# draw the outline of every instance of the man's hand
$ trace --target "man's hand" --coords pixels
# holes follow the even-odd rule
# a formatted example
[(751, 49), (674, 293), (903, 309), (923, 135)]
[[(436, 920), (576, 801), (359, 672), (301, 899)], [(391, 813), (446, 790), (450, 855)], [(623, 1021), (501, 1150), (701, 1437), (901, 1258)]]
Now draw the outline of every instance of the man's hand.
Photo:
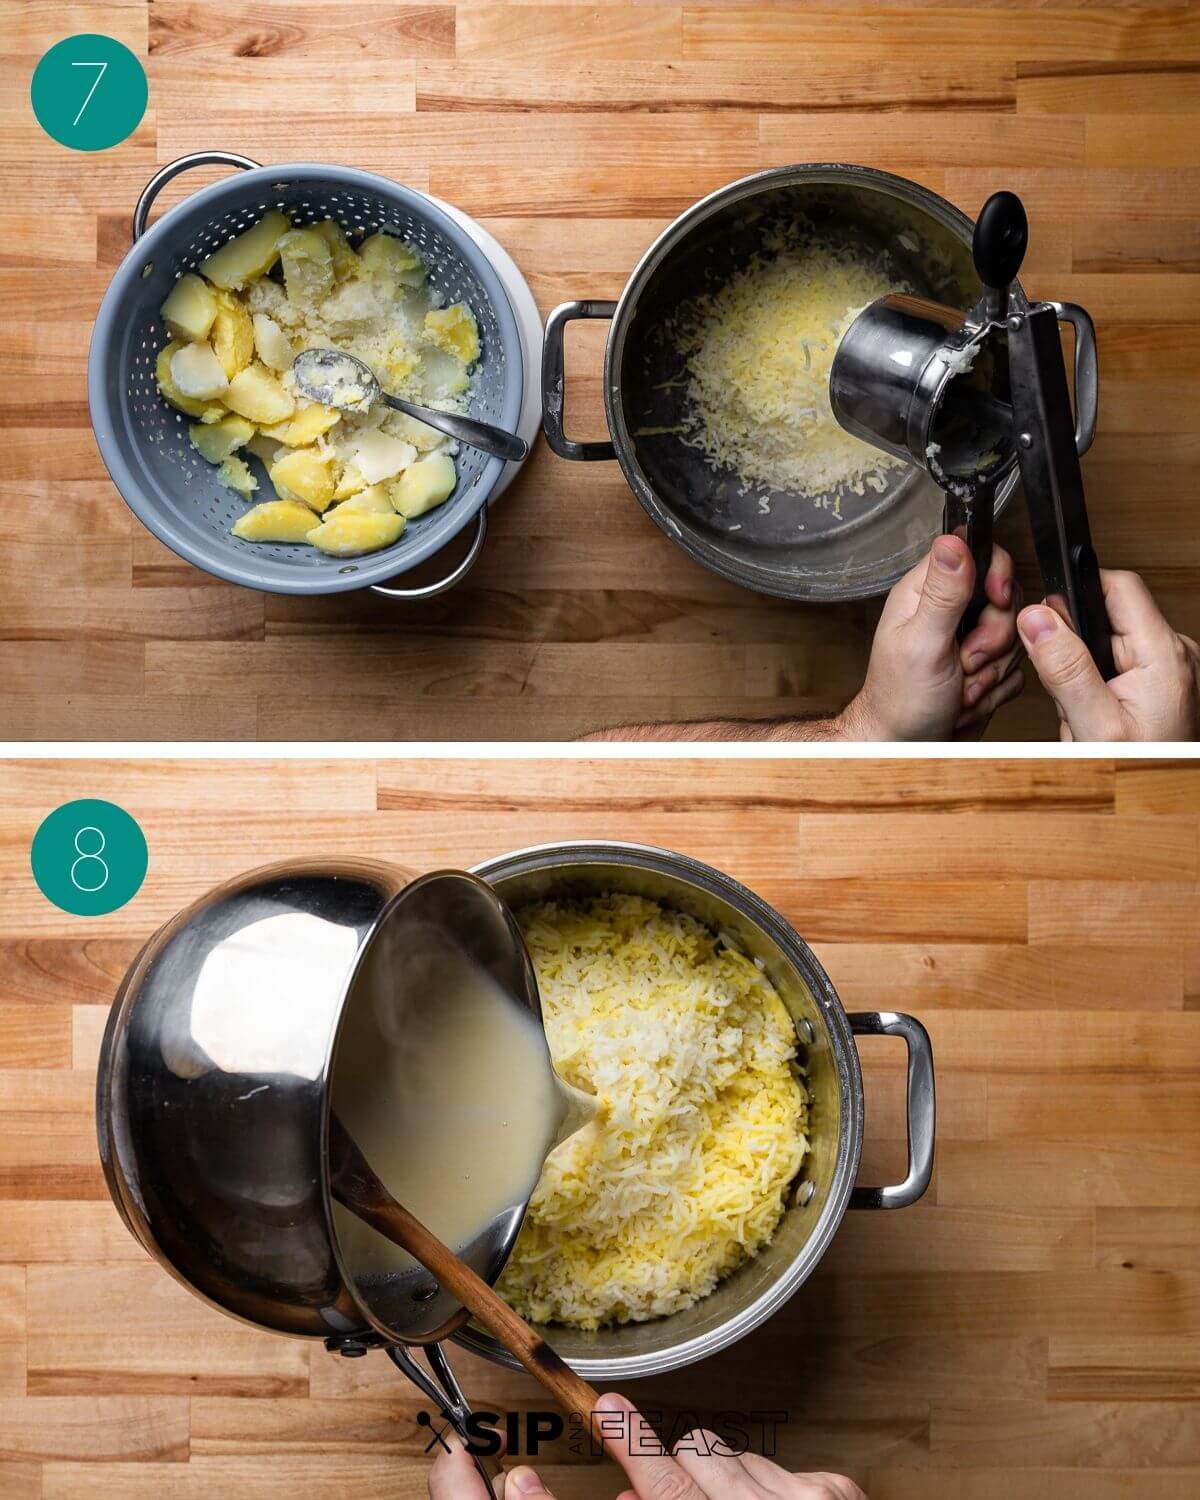
[(977, 625), (959, 646), (955, 632), (974, 589), (974, 563), (963, 539), (944, 535), (934, 541), (930, 554), (895, 585), (888, 597), (876, 631), (864, 686), (839, 718), (840, 738), (879, 741), (978, 738), (996, 708), (1018, 695), (1023, 686), (1015, 622), (1019, 601), (1011, 557), (1000, 547), (995, 548), (985, 584), (988, 602)]
[(1023, 609), (1018, 620), (1019, 631), (1035, 671), (1054, 702), (1061, 722), (1060, 738), (1065, 741), (1153, 741), (1192, 740), (1197, 737), (1200, 666), (1200, 649), (1194, 640), (1176, 633), (1161, 614), (1144, 582), (1135, 573), (1101, 571), (1101, 581), (1113, 635), (1113, 653), (1118, 676), (1105, 684), (1084, 644), (1056, 610), (1045, 604)]
[[(867, 1500), (862, 1491), (846, 1477), (826, 1473), (790, 1474), (762, 1456), (750, 1453), (736, 1456), (723, 1447), (715, 1435), (699, 1428), (678, 1444), (675, 1457), (664, 1452), (636, 1408), (623, 1397), (610, 1393), (600, 1398), (598, 1409), (617, 1419), (606, 1425), (606, 1450), (624, 1471), (629, 1487), (622, 1490), (616, 1500), (657, 1500), (668, 1495), (674, 1500), (776, 1500)], [(455, 1441), (451, 1452), (440, 1454), (430, 1473), (429, 1500), (492, 1500), (466, 1452)], [(509, 1471), (497, 1485), (496, 1494), (506, 1500), (555, 1500), (534, 1470), (522, 1465)]]

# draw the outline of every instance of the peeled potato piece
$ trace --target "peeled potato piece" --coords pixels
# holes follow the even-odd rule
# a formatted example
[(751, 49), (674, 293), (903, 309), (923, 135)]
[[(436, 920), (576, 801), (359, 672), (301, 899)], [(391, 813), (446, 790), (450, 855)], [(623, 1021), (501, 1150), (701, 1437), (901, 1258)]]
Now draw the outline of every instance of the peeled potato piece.
[(246, 445), (254, 435), (255, 431), (253, 424), (238, 416), (231, 414), (212, 424), (195, 424), (189, 430), (189, 437), (192, 444), (206, 461), (212, 464), (220, 464), (238, 449)]
[(278, 492), (285, 497), (300, 500), (313, 511), (319, 514), (325, 510), (333, 500), (335, 488), (332, 457), (322, 455), (315, 447), (290, 450), (280, 454), (270, 468), (270, 477)]
[(272, 426), (267, 435), (289, 447), (306, 447), (330, 430), (340, 419), (340, 413), (333, 409), (315, 404), (300, 410), (288, 421)]
[(452, 355), (465, 365), (469, 365), (479, 358), (480, 344), (476, 321), (469, 307), (463, 301), (444, 308), (431, 310), (426, 316), (424, 322), (424, 333), (427, 339), (438, 348)]
[(252, 324), (255, 348), (262, 362), (270, 369), (281, 372), (290, 368), (294, 358), (291, 342), (275, 320), (267, 314), (259, 312), (252, 315)]
[(289, 300), (297, 306), (312, 309), (317, 308), (332, 289), (334, 274), (330, 243), (317, 228), (292, 229), (281, 237), (280, 246), (285, 284)]
[(161, 316), (173, 338), (187, 342), (201, 341), (207, 338), (217, 312), (216, 300), (210, 287), (195, 273), (187, 273), (179, 279), (161, 307)]
[(183, 344), (172, 357), (170, 364), (171, 377), (177, 389), (188, 399), (206, 401), (223, 396), (228, 387), (228, 379), (212, 347), (206, 342)]
[(340, 515), (353, 514), (394, 514), (396, 510), (384, 485), (374, 485), (359, 492), (339, 505), (336, 514)]
[(237, 290), (260, 277), (273, 267), (280, 255), (279, 241), (291, 228), (289, 220), (278, 210), (271, 210), (256, 224), (220, 248), (199, 267), (201, 274), (215, 286), (228, 290)]
[(376, 551), (393, 544), (404, 530), (405, 518), (395, 513), (345, 513), (345, 507), (341, 506), (323, 523), (308, 533), (307, 540), (320, 550), (334, 556), (347, 557)]
[(378, 429), (368, 429), (360, 437), (354, 447), (353, 462), (368, 483), (374, 484), (393, 478), (413, 463), (416, 457), (415, 447)]
[(326, 239), (330, 249), (334, 274), (340, 279), (356, 275), (361, 268), (358, 255), (351, 247), (340, 224), (331, 219), (326, 219), (313, 227)]
[(219, 422), (226, 414), (226, 408), (221, 402), (196, 400), (185, 396), (177, 387), (171, 373), (171, 366), (174, 356), (182, 347), (178, 342), (172, 341), (161, 350), (156, 359), (156, 379), (163, 397), (176, 409), (205, 423)]
[(395, 295), (404, 286), (418, 286), (425, 280), (426, 271), (419, 255), (403, 241), (393, 235), (377, 232), (368, 238), (359, 248), (358, 254), (364, 275)]
[(389, 496), (396, 511), (410, 519), (421, 515), (445, 502), (455, 489), (457, 478), (453, 460), (447, 454), (435, 454), (414, 464), (396, 481), (389, 487)]
[(351, 459), (345, 466), (337, 483), (334, 496), (335, 501), (342, 501), (360, 492), (367, 487), (367, 482), (355, 463)]
[(216, 296), (217, 308), (210, 336), (212, 346), (227, 378), (231, 380), (251, 363), (256, 349), (252, 322), (249, 314), (236, 297), (227, 292), (218, 292)]
[(240, 494), (247, 501), (258, 488), (258, 482), (242, 459), (234, 455), (230, 455), (223, 460), (216, 471), (220, 482)]
[(240, 372), (230, 381), (223, 398), (229, 408), (259, 426), (269, 427), (292, 416), (295, 410), (295, 401), (266, 367), (256, 361)]
[(232, 528), (232, 535), (251, 542), (304, 543), (313, 528), (313, 513), (305, 504), (293, 500), (274, 500), (257, 504), (239, 518)]

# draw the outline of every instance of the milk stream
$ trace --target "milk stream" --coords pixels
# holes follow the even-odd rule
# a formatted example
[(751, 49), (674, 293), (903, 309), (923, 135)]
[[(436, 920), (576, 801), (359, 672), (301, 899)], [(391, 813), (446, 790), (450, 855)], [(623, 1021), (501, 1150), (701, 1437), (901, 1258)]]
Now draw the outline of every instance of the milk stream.
[[(529, 1198), (550, 1150), (592, 1116), (593, 1102), (556, 1078), (541, 1023), (483, 970), (429, 929), (408, 927), (397, 938), (404, 943), (401, 984), (396, 983), (397, 967), (377, 958), (359, 980), (338, 1048), (331, 1095), (333, 1108), (390, 1193), (451, 1249), (463, 1250), (497, 1217)], [(413, 1269), (411, 1257), (336, 1204), (335, 1221), (345, 1263), (355, 1278)]]

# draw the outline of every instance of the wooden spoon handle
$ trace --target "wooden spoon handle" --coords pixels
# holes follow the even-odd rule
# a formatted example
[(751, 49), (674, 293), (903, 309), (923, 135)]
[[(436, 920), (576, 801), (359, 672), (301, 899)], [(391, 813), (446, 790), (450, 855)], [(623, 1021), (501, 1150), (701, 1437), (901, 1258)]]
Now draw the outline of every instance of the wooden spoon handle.
[(552, 1348), (491, 1287), (399, 1203), (347, 1191), (340, 1174), (333, 1175), (332, 1195), (364, 1222), (407, 1251), (430, 1271), (440, 1284), (453, 1293), (474, 1316), (539, 1381), (569, 1415), (578, 1414), (600, 1444), (603, 1440), (594, 1416), (599, 1394), (570, 1368)]

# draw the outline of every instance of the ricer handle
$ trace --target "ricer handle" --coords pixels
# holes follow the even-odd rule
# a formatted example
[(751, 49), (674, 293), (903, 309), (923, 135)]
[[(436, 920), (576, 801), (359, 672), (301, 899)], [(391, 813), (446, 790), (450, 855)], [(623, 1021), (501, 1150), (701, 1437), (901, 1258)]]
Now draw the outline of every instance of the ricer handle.
[(984, 305), (988, 317), (998, 320), (1007, 315), (1008, 289), (1018, 276), (1028, 243), (1028, 219), (1020, 198), (1012, 192), (1000, 191), (992, 195), (983, 205), (975, 225), (972, 247), (975, 268), (985, 289)]
[[(406, 1347), (395, 1345), (385, 1346), (388, 1356), (400, 1371), (432, 1401), (453, 1427), (465, 1446), (473, 1441), (466, 1422), (473, 1413), (440, 1345), (428, 1345), (425, 1352), (433, 1372), (433, 1377), (425, 1371)], [(473, 1453), (472, 1457), (478, 1471), (490, 1490), (492, 1481), (504, 1471), (498, 1457)]]
[(957, 637), (960, 642), (975, 628), (987, 603), (986, 578), (991, 562), (993, 548), (994, 486), (991, 482), (978, 482), (970, 499), (964, 499), (949, 491), (945, 492), (943, 519), (943, 534), (959, 536), (968, 544), (975, 567), (974, 591), (957, 628)]
[(1078, 447), (1081, 418), (1072, 414), (1058, 324), (1059, 307), (1042, 302), (1010, 320), (1009, 355), (1018, 458), (1039, 563), (1048, 599), (1066, 613), (1106, 682), (1116, 676), (1111, 627), (1105, 604), (1097, 556), (1092, 545)]

